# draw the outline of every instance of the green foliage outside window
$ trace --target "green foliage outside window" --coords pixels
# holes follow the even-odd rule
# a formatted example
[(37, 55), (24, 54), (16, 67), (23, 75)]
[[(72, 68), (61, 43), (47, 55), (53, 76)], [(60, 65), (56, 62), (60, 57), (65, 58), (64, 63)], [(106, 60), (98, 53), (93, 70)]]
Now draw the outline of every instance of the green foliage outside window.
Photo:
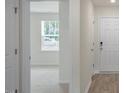
[(44, 21), (43, 24), (44, 22), (43, 26), (44, 24), (44, 33), (45, 41), (59, 41), (59, 22), (57, 21)]
[(59, 22), (57, 21), (44, 21), (44, 34), (47, 35), (59, 35)]

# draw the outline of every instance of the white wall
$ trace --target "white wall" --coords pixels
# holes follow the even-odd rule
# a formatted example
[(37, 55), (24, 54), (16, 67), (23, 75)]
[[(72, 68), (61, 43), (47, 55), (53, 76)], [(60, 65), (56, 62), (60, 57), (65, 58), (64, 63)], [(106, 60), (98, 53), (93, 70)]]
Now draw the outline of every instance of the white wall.
[(31, 21), (30, 19), (31, 23), (30, 21), (31, 25), (30, 23), (31, 37), (31, 57), (32, 55), (31, 64), (34, 65), (59, 65), (59, 51), (41, 51), (41, 43), (42, 45), (41, 40), (41, 21), (44, 20), (50, 20), (48, 19), (53, 20), (58, 20), (58, 14), (56, 13), (31, 13), (31, 19), (30, 17)]
[[(58, 13), (59, 11), (59, 2), (57, 1), (49, 1), (51, 0), (47, 1), (48, 0), (44, 1), (46, 0), (42, 1), (43, 0), (39, 1), (34, 0), (33, 2), (30, 2), (30, 11), (32, 12), (39, 13), (37, 12), (42, 13)], [(34, 1), (35, 1), (35, 2), (34, 3)]]
[(61, 36), (60, 41), (60, 81), (62, 81), (62, 83), (68, 83), (69, 81), (69, 93), (80, 93), (80, 0), (60, 0), (60, 38)]
[(81, 50), (81, 66), (80, 64), (81, 68), (80, 66), (81, 72), (81, 93), (86, 93), (87, 89), (86, 91), (88, 85), (89, 85), (90, 80), (91, 82), (91, 77), (93, 74), (93, 51), (90, 50), (93, 48), (93, 36), (94, 26), (93, 22), (94, 18), (94, 8), (92, 3), (91, 0), (81, 0), (81, 36), (80, 34), (81, 39), (80, 44), (81, 42), (81, 48), (80, 46)]
[(97, 72), (101, 69), (99, 68), (100, 66), (99, 62), (100, 63), (99, 55), (100, 53), (99, 48), (99, 44), (100, 40), (99, 42), (99, 36), (98, 23), (98, 18), (102, 16), (107, 17), (118, 17), (119, 15), (119, 9), (116, 5), (116, 7), (112, 7), (111, 5), (111, 7), (107, 7), (106, 5), (106, 7), (102, 6), (96, 6), (95, 9), (95, 35), (94, 33), (95, 37), (94, 35), (95, 39), (94, 37), (95, 43), (95, 61), (94, 59), (95, 65), (95, 71)]

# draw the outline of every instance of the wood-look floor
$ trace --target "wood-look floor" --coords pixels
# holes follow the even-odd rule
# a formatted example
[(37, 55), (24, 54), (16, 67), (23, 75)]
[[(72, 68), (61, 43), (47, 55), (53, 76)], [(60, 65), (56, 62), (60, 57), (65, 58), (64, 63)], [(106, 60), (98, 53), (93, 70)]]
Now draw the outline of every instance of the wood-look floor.
[(90, 88), (88, 92), (89, 93), (119, 93), (119, 74), (97, 74), (93, 76), (92, 79), (92, 83)]

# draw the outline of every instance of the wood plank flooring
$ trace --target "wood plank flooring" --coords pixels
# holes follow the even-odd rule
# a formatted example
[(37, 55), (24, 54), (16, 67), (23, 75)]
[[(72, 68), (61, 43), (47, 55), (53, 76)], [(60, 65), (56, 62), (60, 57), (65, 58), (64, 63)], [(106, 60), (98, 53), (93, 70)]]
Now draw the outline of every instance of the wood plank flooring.
[(119, 93), (119, 74), (97, 74), (93, 76), (92, 79), (92, 83), (90, 88), (88, 92), (89, 93)]

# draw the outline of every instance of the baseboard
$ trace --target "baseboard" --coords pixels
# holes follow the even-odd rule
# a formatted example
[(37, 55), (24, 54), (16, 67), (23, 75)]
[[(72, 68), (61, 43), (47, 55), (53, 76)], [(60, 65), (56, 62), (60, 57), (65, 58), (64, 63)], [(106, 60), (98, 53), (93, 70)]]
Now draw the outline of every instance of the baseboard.
[(94, 71), (93, 75), (98, 74), (113, 74), (117, 73), (118, 75), (119, 71), (101, 71), (95, 70), (97, 71)]
[(98, 74), (101, 72), (97, 70), (95, 71), (94, 71), (93, 75)]
[(119, 71), (101, 71), (98, 73), (103, 74), (119, 74)]
[(59, 83), (60, 87), (59, 88), (60, 92), (58, 93), (69, 93), (69, 81), (60, 81)]
[(91, 78), (86, 88), (84, 93), (88, 93), (89, 90), (92, 82)]
[(70, 81), (61, 81), (60, 79), (59, 84), (62, 85), (66, 85), (67, 84), (68, 86), (69, 82)]

